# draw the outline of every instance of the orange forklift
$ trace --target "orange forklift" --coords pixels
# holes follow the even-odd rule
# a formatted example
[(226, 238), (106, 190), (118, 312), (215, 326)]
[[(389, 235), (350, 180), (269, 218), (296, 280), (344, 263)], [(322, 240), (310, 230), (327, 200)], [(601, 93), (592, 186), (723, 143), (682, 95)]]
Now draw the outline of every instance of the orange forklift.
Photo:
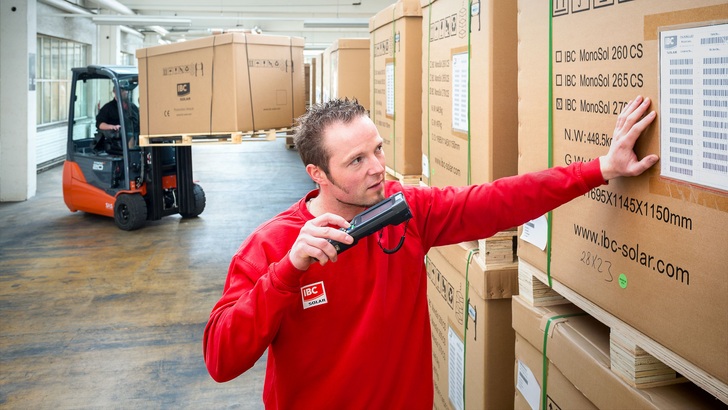
[[(204, 211), (206, 200), (204, 190), (192, 180), (191, 146), (139, 146), (139, 111), (135, 104), (138, 100), (138, 72), (135, 66), (92, 66), (73, 68), (69, 113), (67, 153), (63, 171), (63, 194), (66, 205), (73, 212), (80, 211), (112, 217), (120, 229), (129, 231), (141, 228), (147, 221), (158, 220), (167, 215), (179, 214), (184, 218), (196, 217)], [(100, 120), (96, 118), (100, 111), (117, 113), (118, 129), (99, 129)]]

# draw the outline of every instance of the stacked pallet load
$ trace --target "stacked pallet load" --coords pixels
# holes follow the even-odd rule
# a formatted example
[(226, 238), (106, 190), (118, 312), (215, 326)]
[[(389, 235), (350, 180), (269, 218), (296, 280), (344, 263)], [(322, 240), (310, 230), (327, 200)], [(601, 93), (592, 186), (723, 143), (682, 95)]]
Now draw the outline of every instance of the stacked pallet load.
[[(465, 3), (458, 0), (419, 0), (422, 11), (422, 132), (421, 155), (422, 184), (430, 187), (463, 186), (493, 182), (497, 179), (518, 174), (517, 21), (517, 0)], [(502, 368), (502, 359), (514, 357), (513, 330), (502, 326), (501, 320), (510, 320), (510, 309), (506, 308), (494, 315), (482, 316), (478, 329), (484, 329), (488, 336), (474, 341), (448, 322), (439, 332), (450, 336), (438, 342), (436, 329), (433, 321), (433, 359), (435, 363), (435, 409), (455, 408), (507, 408), (512, 406), (513, 368)], [(472, 278), (489, 283), (496, 278), (510, 277), (505, 272), (516, 272), (514, 244), (517, 231), (511, 230), (475, 242), (472, 266), (479, 266), (463, 279), (463, 286), (471, 287)], [(510, 295), (518, 294), (518, 281), (513, 277), (502, 290), (508, 290), (507, 295), (474, 285), (483, 292), (486, 312), (494, 312), (510, 301)], [(487, 353), (480, 355), (471, 354), (469, 347), (463, 363), (445, 361), (437, 356), (456, 348), (461, 344), (473, 344)], [(433, 303), (444, 290), (442, 286), (429, 289), (432, 312), (437, 305)], [(451, 254), (442, 262), (455, 266), (463, 266)], [(428, 253), (428, 260), (437, 260), (440, 250), (434, 249)], [(465, 366), (465, 376), (460, 380), (460, 366)]]
[[(558, 316), (559, 303), (574, 303), (589, 319), (608, 329), (599, 333), (610, 342), (599, 341), (602, 364), (621, 379), (623, 397), (657, 397), (658, 387), (670, 392), (673, 402), (696, 408), (684, 401), (695, 384), (718, 400), (709, 403), (716, 407), (728, 402), (728, 257), (725, 251), (725, 233), (728, 229), (728, 159), (725, 146), (728, 111), (728, 85), (725, 74), (728, 51), (728, 5), (721, 0), (614, 2), (550, 2), (519, 0), (519, 173), (524, 173), (596, 158), (608, 152), (616, 119), (622, 108), (638, 94), (650, 98), (658, 119), (639, 138), (635, 149), (639, 158), (655, 152), (662, 161), (640, 177), (616, 179), (520, 228), (518, 247), (521, 305), (514, 304), (514, 327), (517, 307), (529, 303), (532, 315), (546, 315), (550, 305)], [(614, 407), (615, 394), (602, 379), (589, 390), (607, 399), (586, 395), (588, 378), (577, 372), (570, 375), (543, 346), (542, 355), (547, 358), (598, 408)], [(536, 330), (520, 323), (516, 331), (537, 348), (544, 342), (544, 330), (530, 338), (526, 335)], [(667, 402), (654, 406), (644, 402), (636, 407), (669, 407)], [(555, 394), (550, 381), (544, 396)]]
[(517, 1), (513, 0), (470, 4), (457, 0), (421, 0), (422, 12), (422, 164), (423, 182), (429, 186), (460, 186), (491, 182), (499, 178), (517, 174), (518, 139), (517, 58)]
[(513, 408), (527, 410), (570, 408), (587, 409), (709, 409), (727, 408), (714, 397), (696, 385), (673, 378), (673, 383), (662, 383), (651, 387), (635, 388), (611, 368), (613, 354), (610, 344), (610, 328), (575, 305), (570, 303), (545, 307), (535, 307), (519, 295), (512, 298), (512, 321), (516, 333), (515, 356), (516, 388)]
[(473, 242), (434, 248), (427, 254), (428, 296), (432, 333), (433, 375), (435, 392), (434, 409), (500, 409), (512, 407), (514, 391), (513, 372), (515, 334), (511, 324), (511, 296), (518, 294), (517, 263), (484, 266), (480, 264), (478, 243)]
[(296, 37), (226, 33), (184, 42), (137, 49), (140, 89), (147, 91), (140, 94), (140, 145), (159, 145), (164, 144), (189, 145), (195, 142), (219, 143), (274, 139), (280, 133), (290, 132), (295, 119), (304, 113), (306, 108), (303, 51), (304, 39)]
[(372, 67), (370, 74), (371, 110), (370, 116), (382, 137), (388, 178), (398, 180), (404, 184), (419, 185), (421, 173), (421, 95), (422, 83), (421, 79), (422, 67), (422, 12), (419, 0), (400, 0), (376, 14), (369, 22), (371, 63)]

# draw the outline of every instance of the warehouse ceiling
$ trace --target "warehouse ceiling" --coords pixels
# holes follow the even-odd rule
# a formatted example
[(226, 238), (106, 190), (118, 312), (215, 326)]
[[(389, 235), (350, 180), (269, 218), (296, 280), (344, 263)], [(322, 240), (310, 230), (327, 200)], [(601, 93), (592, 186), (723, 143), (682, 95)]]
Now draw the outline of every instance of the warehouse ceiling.
[[(209, 1), (193, 0), (86, 0), (84, 6), (99, 17), (93, 17), (98, 24), (122, 24), (142, 32), (155, 31), (161, 35), (163, 40), (173, 42), (207, 36), (214, 32), (238, 30), (278, 35), (305, 37), (306, 49), (324, 49), (336, 39), (344, 37), (369, 37), (368, 22), (371, 17), (394, 2), (396, 0), (213, 0)], [(110, 15), (105, 21), (101, 16)]]

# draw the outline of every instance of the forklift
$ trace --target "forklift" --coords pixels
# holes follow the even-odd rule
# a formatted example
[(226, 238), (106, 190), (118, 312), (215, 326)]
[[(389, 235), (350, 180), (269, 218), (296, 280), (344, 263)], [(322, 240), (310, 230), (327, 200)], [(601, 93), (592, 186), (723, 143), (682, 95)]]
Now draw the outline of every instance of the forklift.
[[(195, 218), (203, 212), (206, 202), (204, 190), (192, 180), (191, 146), (139, 146), (139, 137), (138, 84), (138, 72), (136, 66), (92, 66), (73, 68), (69, 112), (67, 151), (63, 169), (63, 200), (71, 212), (79, 211), (113, 217), (118, 228), (128, 231), (139, 229), (148, 221), (159, 220), (164, 216), (179, 214), (184, 218)], [(118, 129), (102, 130), (98, 128), (97, 114), (108, 101), (112, 106), (105, 109), (115, 109), (119, 120)]]

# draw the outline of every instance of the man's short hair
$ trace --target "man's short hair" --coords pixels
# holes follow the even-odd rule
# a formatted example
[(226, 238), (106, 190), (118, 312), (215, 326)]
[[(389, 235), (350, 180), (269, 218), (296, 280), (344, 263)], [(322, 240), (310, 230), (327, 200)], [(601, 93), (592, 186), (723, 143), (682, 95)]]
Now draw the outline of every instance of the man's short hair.
[(319, 167), (328, 175), (329, 171), (328, 165), (330, 156), (323, 144), (323, 132), (331, 125), (337, 123), (348, 123), (357, 118), (368, 115), (367, 110), (355, 99), (345, 98), (341, 99), (333, 99), (326, 102), (312, 105), (305, 114), (298, 118), (294, 136), (294, 142), (304, 165), (312, 164)]

